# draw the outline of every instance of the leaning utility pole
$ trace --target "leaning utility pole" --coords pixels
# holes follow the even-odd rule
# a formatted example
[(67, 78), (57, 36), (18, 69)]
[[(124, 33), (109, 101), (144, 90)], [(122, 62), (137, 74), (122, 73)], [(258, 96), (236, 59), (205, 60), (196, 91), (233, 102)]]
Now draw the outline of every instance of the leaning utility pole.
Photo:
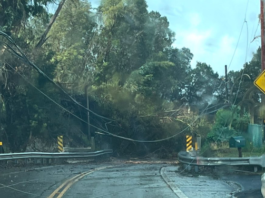
[(225, 77), (226, 91), (226, 103), (229, 103), (228, 88), (228, 82), (227, 69), (227, 65), (225, 65)]
[[(90, 113), (87, 109), (87, 135), (89, 142), (91, 138), (90, 123)], [(89, 95), (88, 90), (88, 86), (89, 85), (85, 86), (86, 103), (87, 103), (86, 105), (88, 110), (90, 108), (89, 105)]]

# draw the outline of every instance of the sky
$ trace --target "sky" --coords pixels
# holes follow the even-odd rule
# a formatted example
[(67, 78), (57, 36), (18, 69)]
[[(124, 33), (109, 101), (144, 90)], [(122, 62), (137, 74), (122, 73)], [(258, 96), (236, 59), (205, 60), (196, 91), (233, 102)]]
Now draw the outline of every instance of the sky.
[[(176, 33), (176, 40), (173, 45), (178, 48), (186, 47), (190, 49), (194, 56), (191, 65), (194, 68), (197, 62), (204, 62), (211, 66), (215, 72), (219, 72), (219, 75), (224, 75), (224, 66), (228, 65), (228, 71), (234, 70), (235, 71), (242, 69), (245, 62), (249, 62), (259, 46), (260, 46), (260, 26), (259, 22), (260, 4), (260, 0), (146, 0), (149, 11), (158, 11), (162, 16), (166, 16), (170, 23), (170, 29)], [(90, 0), (93, 7), (98, 5), (101, 0)], [(259, 36), (254, 41), (253, 40), (255, 36)], [(242, 33), (240, 34), (242, 27), (243, 27)]]

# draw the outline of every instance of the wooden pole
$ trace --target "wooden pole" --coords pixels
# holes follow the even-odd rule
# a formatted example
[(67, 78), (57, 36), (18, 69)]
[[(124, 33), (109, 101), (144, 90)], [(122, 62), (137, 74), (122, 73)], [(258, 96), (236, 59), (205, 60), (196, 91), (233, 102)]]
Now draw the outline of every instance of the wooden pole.
[(264, 0), (259, 1), (261, 2), (260, 9), (261, 7), (260, 13), (261, 29), (261, 70), (262, 72), (265, 68), (265, 37), (264, 33), (265, 35), (264, 27), (265, 29), (264, 18)]
[(229, 103), (228, 90), (228, 82), (227, 69), (227, 65), (225, 65), (225, 76), (226, 90), (226, 103)]
[[(91, 112), (87, 111), (87, 124), (88, 122), (87, 127), (87, 132), (88, 140), (92, 139), (91, 138), (90, 123), (90, 113)], [(89, 99), (88, 86), (86, 86), (85, 88), (86, 100), (87, 105), (86, 103), (87, 109), (89, 109), (90, 108), (89, 103)]]
[[(261, 31), (261, 73), (265, 68), (265, 31), (264, 14), (265, 10), (264, 9), (264, 0), (260, 0), (260, 15)], [(263, 94), (262, 93), (261, 99), (261, 103), (262, 107), (265, 106), (265, 95)], [(263, 122), (262, 120), (262, 124), (264, 128), (264, 120)], [(263, 121), (264, 119), (265, 119), (263, 116), (262, 119)], [(265, 129), (264, 132), (265, 134)], [(263, 112), (262, 113), (263, 115)]]

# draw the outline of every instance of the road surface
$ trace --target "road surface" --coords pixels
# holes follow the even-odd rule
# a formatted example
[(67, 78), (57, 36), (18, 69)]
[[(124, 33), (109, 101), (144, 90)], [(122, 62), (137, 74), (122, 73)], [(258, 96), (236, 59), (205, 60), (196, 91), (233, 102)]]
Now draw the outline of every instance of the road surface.
[[(103, 197), (112, 198), (140, 198), (144, 197), (159, 198), (163, 197), (168, 198), (201, 198), (218, 198), (233, 197), (233, 193), (240, 189), (247, 191), (243, 194), (247, 198), (255, 195), (255, 198), (260, 198), (258, 193), (260, 186), (260, 175), (242, 175), (234, 173), (216, 178), (209, 175), (192, 174), (183, 172), (177, 164), (159, 162), (155, 161), (149, 162), (123, 161), (115, 162), (94, 163), (80, 164), (73, 164), (42, 167), (23, 167), (6, 169), (1, 167), (0, 178), (0, 197), (15, 198), (32, 198), (39, 197), (52, 198), (56, 197), (61, 198), (71, 198), (75, 197), (80, 198), (105, 198)], [(242, 198), (242, 194), (238, 196)]]

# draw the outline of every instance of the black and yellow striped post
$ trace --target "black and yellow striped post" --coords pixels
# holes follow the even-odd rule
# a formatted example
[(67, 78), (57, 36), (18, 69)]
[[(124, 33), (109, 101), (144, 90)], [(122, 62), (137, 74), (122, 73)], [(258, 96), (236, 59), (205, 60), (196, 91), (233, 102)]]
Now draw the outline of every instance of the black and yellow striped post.
[(197, 151), (201, 149), (201, 136), (197, 134), (196, 136), (195, 149)]
[(192, 136), (188, 135), (186, 135), (186, 150), (188, 153), (191, 149), (192, 151)]
[(3, 144), (2, 140), (1, 142), (0, 140), (0, 153), (4, 153)]
[(57, 137), (58, 146), (58, 150), (59, 152), (63, 152), (63, 136), (62, 135)]

